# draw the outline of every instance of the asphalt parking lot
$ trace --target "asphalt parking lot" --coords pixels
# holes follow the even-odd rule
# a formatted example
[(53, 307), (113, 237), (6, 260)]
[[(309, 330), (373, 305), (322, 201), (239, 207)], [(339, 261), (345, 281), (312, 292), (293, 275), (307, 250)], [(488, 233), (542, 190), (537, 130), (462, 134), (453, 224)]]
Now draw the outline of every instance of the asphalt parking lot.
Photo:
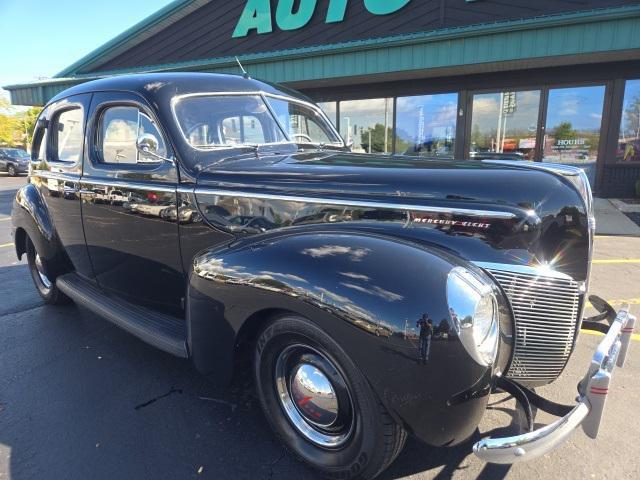
[[(189, 363), (156, 350), (95, 316), (74, 306), (56, 307), (43, 306), (32, 285), (26, 265), (15, 258), (10, 231), (10, 209), (14, 191), (27, 180), (0, 175), (0, 479), (130, 479), (134, 478), (173, 479), (192, 478), (315, 479), (315, 475), (284, 451), (272, 435), (249, 388), (241, 383), (228, 388), (214, 387), (192, 369)], [(510, 467), (487, 466), (470, 454), (471, 444), (483, 433), (512, 422), (513, 401), (495, 395), (476, 437), (466, 444), (448, 449), (433, 449), (412, 440), (382, 479), (508, 478), (512, 479), (551, 478), (640, 478), (640, 422), (635, 418), (640, 409), (640, 342), (636, 334), (625, 369), (617, 369), (599, 438), (595, 443), (578, 430), (567, 444), (544, 458)], [(591, 291), (618, 305), (629, 300), (634, 310), (640, 312), (640, 238), (597, 237)], [(581, 332), (577, 350), (559, 382), (539, 390), (558, 402), (572, 402), (576, 386), (600, 337)], [(545, 422), (549, 417), (540, 415), (536, 421)]]

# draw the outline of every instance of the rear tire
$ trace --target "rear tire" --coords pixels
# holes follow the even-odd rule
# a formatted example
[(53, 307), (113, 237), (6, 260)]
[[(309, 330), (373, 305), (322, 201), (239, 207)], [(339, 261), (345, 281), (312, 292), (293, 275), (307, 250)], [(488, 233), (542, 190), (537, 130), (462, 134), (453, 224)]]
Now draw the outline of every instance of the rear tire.
[(26, 251), (29, 269), (34, 283), (38, 292), (46, 304), (57, 305), (70, 303), (71, 299), (61, 292), (55, 284), (55, 278), (50, 272), (47, 261), (40, 257), (32, 241), (27, 237)]
[(345, 479), (372, 479), (388, 467), (402, 450), (407, 436), (405, 430), (394, 421), (371, 388), (365, 377), (338, 344), (312, 322), (298, 316), (284, 316), (275, 320), (262, 333), (257, 341), (255, 361), (255, 375), (258, 394), (267, 420), (280, 440), (294, 455), (326, 477)]

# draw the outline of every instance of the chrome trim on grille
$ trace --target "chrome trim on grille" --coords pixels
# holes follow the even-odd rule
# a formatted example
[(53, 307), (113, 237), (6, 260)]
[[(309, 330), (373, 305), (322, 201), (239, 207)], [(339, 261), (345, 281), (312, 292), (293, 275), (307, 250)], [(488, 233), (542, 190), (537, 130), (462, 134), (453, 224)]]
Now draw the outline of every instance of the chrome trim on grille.
[(515, 333), (513, 357), (506, 376), (532, 386), (550, 383), (558, 377), (566, 365), (573, 348), (579, 313), (581, 288), (579, 283), (566, 274), (549, 269), (515, 265), (475, 262), (490, 273), (501, 286), (510, 302), (515, 319)]
[(500, 219), (511, 219), (516, 218), (516, 214), (511, 212), (457, 208), (404, 204), (398, 204), (383, 202), (328, 198), (260, 193), (234, 190), (228, 190), (201, 188), (196, 188), (194, 192), (197, 195), (211, 195), (274, 200), (341, 206), (414, 211), (432, 213), (438, 213), (465, 216), (469, 216)]

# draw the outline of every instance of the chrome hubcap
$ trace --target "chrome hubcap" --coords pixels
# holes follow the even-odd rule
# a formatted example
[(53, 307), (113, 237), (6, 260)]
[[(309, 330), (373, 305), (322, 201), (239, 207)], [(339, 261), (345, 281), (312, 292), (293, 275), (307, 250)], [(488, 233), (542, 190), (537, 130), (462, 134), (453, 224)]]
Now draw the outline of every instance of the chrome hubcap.
[(345, 381), (337, 369), (328, 358), (310, 347), (303, 345), (294, 345), (288, 347), (281, 352), (276, 361), (275, 376), (276, 386), (281, 405), (287, 417), (296, 430), (312, 443), (325, 448), (336, 448), (348, 441), (354, 426), (353, 405)]
[(45, 273), (41, 258), (40, 258), (39, 254), (36, 253), (35, 260), (35, 266), (41, 281), (45, 288), (47, 289), (51, 288), (52, 284), (51, 282)]

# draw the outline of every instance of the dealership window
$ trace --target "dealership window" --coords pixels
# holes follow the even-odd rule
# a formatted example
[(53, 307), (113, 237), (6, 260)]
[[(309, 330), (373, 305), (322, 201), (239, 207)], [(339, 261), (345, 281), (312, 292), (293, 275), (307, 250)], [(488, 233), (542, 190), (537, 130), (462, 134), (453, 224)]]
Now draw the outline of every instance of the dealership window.
[(444, 157), (453, 158), (454, 154), (458, 99), (458, 93), (400, 97), (396, 101), (396, 126), (395, 153), (402, 154), (429, 157)]
[(540, 90), (530, 90), (526, 91), (507, 91), (491, 93), (481, 93), (473, 95), (471, 129), (469, 144), (470, 155), (477, 158), (489, 154), (520, 159), (533, 159), (535, 154), (537, 129), (541, 94)]
[(393, 98), (379, 98), (375, 99), (344, 101), (340, 102), (340, 133), (347, 142), (353, 141), (352, 151), (363, 153), (377, 153), (388, 154), (392, 153), (393, 137)]
[(640, 80), (628, 80), (626, 83), (623, 103), (622, 114), (616, 159), (619, 161), (626, 162), (640, 162)]
[(317, 105), (322, 109), (329, 119), (335, 127), (337, 124), (337, 102), (319, 102)]
[(600, 136), (605, 90), (604, 85), (562, 88), (549, 90), (543, 153), (543, 160), (547, 162), (564, 163), (583, 167), (593, 185), (595, 180), (596, 166)]

